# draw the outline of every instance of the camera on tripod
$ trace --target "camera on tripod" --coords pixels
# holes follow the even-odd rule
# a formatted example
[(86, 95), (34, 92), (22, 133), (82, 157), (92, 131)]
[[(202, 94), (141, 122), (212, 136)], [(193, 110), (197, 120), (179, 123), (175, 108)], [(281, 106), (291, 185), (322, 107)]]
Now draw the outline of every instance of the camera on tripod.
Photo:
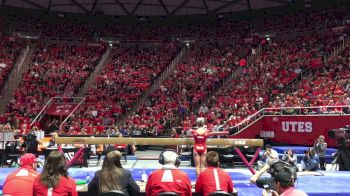
[(26, 153), (30, 153), (37, 154), (38, 143), (37, 138), (35, 134), (30, 133), (26, 135), (23, 135), (22, 137), (23, 141), (24, 141), (22, 145), (22, 149), (23, 147)]
[(30, 142), (37, 141), (36, 139), (36, 135), (31, 133), (30, 133), (26, 135), (23, 135), (22, 137), (23, 141), (25, 141), (26, 143), (26, 141)]
[(340, 140), (338, 139), (343, 139), (343, 138), (347, 140), (350, 140), (350, 125), (346, 125), (345, 127), (337, 129), (332, 129), (328, 131), (328, 136), (333, 139)]

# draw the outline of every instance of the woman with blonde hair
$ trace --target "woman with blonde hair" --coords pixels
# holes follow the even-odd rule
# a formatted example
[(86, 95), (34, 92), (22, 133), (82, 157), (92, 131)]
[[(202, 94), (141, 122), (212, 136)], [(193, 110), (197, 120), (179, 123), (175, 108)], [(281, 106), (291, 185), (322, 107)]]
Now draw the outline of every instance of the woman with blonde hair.
[(193, 157), (196, 169), (196, 175), (199, 176), (199, 175), (205, 168), (206, 157), (207, 151), (206, 142), (207, 138), (208, 138), (213, 135), (225, 135), (229, 133), (230, 132), (224, 131), (226, 132), (210, 132), (205, 124), (205, 120), (202, 116), (196, 120), (197, 122), (197, 129), (193, 130), (192, 129), (192, 133), (194, 140)]
[(103, 162), (102, 169), (96, 172), (94, 177), (88, 186), (88, 191), (90, 195), (99, 195), (103, 193), (114, 191), (121, 191), (129, 195), (136, 195), (139, 193), (140, 189), (132, 177), (130, 171), (123, 168), (120, 161), (123, 155), (118, 151), (110, 151), (106, 156)]

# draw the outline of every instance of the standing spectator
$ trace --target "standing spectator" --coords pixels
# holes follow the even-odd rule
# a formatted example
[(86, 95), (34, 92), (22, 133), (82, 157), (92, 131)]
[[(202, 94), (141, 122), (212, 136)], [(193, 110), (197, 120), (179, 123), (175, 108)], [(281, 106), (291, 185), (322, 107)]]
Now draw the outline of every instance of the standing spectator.
[(165, 164), (162, 168), (151, 173), (149, 177), (147, 182), (145, 192), (146, 190), (146, 196), (156, 196), (162, 192), (174, 192), (182, 196), (191, 196), (192, 194), (191, 186), (191, 182), (187, 174), (176, 168), (180, 163), (180, 161), (177, 153), (173, 151), (167, 150), (169, 151), (165, 151), (161, 154), (159, 159), (161, 164)]
[(36, 171), (37, 167), (37, 163), (35, 155), (30, 153), (25, 153), (20, 159), (20, 169), (17, 170), (9, 174), (6, 179), (4, 183), (3, 190), (3, 194), (7, 195), (16, 196), (23, 196), (32, 195), (33, 191), (33, 185), (35, 178), (39, 175)]
[(320, 169), (322, 170), (326, 170), (325, 157), (327, 147), (327, 143), (323, 140), (326, 138), (322, 135), (320, 135), (318, 139), (316, 139), (314, 146), (315, 151), (319, 158), (320, 162)]
[(120, 159), (122, 158), (122, 154), (118, 151), (112, 151), (107, 154), (104, 160), (101, 170), (97, 171), (94, 177), (88, 186), (88, 192), (92, 195), (99, 195), (102, 193), (109, 192), (115, 190), (119, 190), (129, 195), (136, 195), (139, 193), (140, 189), (132, 177), (130, 171), (123, 168), (121, 164)]
[[(295, 189), (294, 184), (295, 179), (294, 179), (290, 173), (284, 171), (280, 171), (275, 175), (274, 179), (276, 186), (276, 191), (273, 191), (271, 190), (273, 196), (307, 196), (307, 194), (303, 191)], [(272, 195), (265, 190), (264, 190), (262, 194), (263, 196), (267, 196)]]
[(78, 196), (76, 189), (76, 185), (74, 180), (68, 176), (68, 169), (64, 154), (58, 151), (53, 151), (47, 156), (45, 164), (42, 173), (38, 176), (36, 178), (34, 182), (33, 189), (33, 196), (48, 196), (46, 195), (55, 196)]
[(223, 170), (219, 168), (219, 155), (218, 153), (214, 151), (209, 151), (206, 157), (206, 163), (207, 169), (201, 173), (200, 174), (196, 182), (195, 189), (197, 193), (201, 193), (202, 195), (207, 196), (209, 193), (217, 191), (223, 191), (231, 193), (233, 192), (233, 183), (231, 178), (226, 171)]

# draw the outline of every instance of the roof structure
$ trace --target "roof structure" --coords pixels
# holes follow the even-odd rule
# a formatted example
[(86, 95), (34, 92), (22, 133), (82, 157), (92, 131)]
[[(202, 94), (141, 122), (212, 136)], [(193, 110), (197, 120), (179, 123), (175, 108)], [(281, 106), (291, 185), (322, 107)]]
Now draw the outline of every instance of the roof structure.
[(97, 13), (102, 13), (106, 15), (110, 15), (123, 16), (127, 15), (142, 16), (159, 16), (182, 15), (221, 14), (222, 13), (242, 11), (252, 10), (280, 6), (287, 6), (293, 3), (293, 0), (2, 0), (1, 5), (6, 6), (36, 9), (51, 11), (74, 13), (79, 13), (91, 15)]

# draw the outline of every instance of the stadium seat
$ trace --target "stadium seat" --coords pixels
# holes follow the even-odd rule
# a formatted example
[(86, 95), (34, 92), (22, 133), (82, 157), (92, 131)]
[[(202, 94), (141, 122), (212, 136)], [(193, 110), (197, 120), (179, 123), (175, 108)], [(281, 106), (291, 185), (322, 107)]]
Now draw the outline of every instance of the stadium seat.
[(99, 194), (102, 196), (127, 196), (129, 195), (121, 191), (117, 190), (114, 190), (109, 192)]
[(209, 193), (208, 196), (234, 196), (232, 195), (234, 194), (223, 191), (214, 191), (216, 192)]
[(178, 196), (179, 194), (175, 192), (162, 192), (157, 195), (158, 196)]

